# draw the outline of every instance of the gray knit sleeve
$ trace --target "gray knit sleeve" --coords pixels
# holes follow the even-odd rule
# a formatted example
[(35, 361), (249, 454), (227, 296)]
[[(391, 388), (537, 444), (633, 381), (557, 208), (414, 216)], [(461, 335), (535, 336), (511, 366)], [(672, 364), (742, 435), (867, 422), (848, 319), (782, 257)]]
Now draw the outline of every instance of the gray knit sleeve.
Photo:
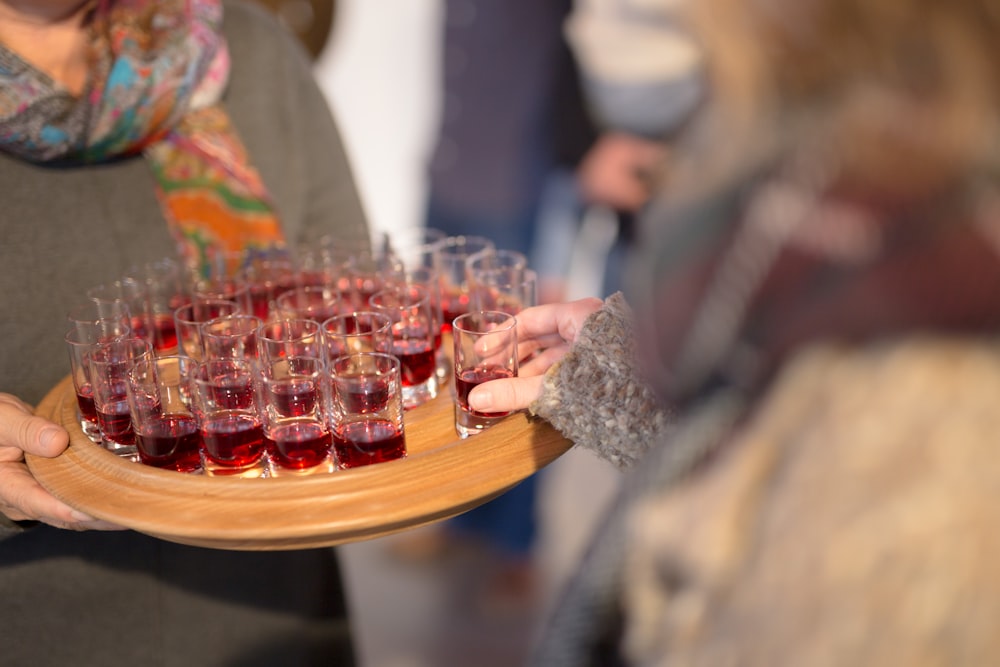
[(631, 465), (654, 443), (660, 441), (669, 423), (669, 413), (650, 389), (640, 379), (636, 364), (631, 309), (620, 292), (607, 298), (603, 306), (586, 320), (577, 340), (565, 357), (551, 367), (546, 375), (542, 393), (529, 407), (530, 412), (545, 419), (574, 443), (592, 450), (600, 456), (621, 468)]

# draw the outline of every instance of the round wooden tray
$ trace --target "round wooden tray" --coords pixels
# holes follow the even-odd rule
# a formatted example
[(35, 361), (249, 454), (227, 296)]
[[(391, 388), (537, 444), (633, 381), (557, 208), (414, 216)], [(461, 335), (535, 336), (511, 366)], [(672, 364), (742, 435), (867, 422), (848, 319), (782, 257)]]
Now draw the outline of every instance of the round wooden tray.
[(373, 538), (448, 518), (484, 503), (555, 460), (572, 445), (546, 422), (515, 413), (483, 433), (461, 441), (455, 432), (450, 387), (445, 387), (434, 401), (405, 413), (405, 424), (408, 455), (405, 459), (309, 477), (257, 479), (235, 479), (182, 474), (124, 460), (92, 443), (78, 426), (72, 380), (68, 377), (51, 390), (37, 408), (37, 413), (65, 426), (70, 433), (70, 445), (58, 458), (27, 457), (28, 468), (48, 491), (71, 506), (96, 517), (166, 540), (205, 547), (234, 550), (281, 550), (328, 546)]

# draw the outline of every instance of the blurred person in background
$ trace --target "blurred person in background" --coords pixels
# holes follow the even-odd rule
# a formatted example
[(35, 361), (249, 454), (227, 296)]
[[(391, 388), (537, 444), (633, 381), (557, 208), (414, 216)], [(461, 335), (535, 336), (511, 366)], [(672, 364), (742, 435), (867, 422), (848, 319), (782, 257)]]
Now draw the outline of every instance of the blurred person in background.
[(1000, 643), (990, 621), (1000, 614), (996, 494), (1000, 473), (995, 454), (1000, 388), (1000, 146), (1000, 7), (991, 0), (865, 2), (861, 0), (704, 0), (691, 4), (688, 24), (703, 54), (709, 98), (672, 150), (670, 177), (641, 219), (624, 295), (541, 306), (518, 315), (521, 353), (542, 350), (514, 379), (485, 383), (469, 395), (476, 410), (527, 409), (547, 419), (574, 442), (631, 471), (577, 574), (564, 593), (536, 651), (532, 665), (983, 665), (1000, 659)]
[[(129, 266), (177, 254), (194, 263), (209, 249), (287, 246), (328, 233), (350, 242), (368, 242), (367, 226), (338, 133), (302, 47), (262, 9), (241, 2), (114, 0), (0, 0), (0, 172), (5, 189), (0, 228), (5, 314), (0, 323), (0, 379), (0, 517), (0, 613), (6, 636), (1, 663), (13, 665), (352, 665), (354, 654), (336, 553), (330, 549), (277, 552), (237, 552), (197, 548), (163, 541), (99, 521), (67, 506), (42, 488), (25, 465), (24, 454), (54, 457), (68, 446), (64, 428), (32, 414), (32, 407), (69, 372), (65, 349), (66, 315), (83, 297), (84, 287), (117, 280)], [(188, 205), (211, 215), (183, 216)]]
[(607, 246), (599, 296), (606, 296), (621, 288), (625, 257), (633, 242), (636, 218), (650, 201), (656, 183), (663, 180), (670, 167), (669, 146), (696, 111), (705, 94), (698, 47), (676, 18), (685, 0), (576, 0), (564, 28), (580, 70), (584, 99), (598, 135), (584, 155), (575, 172), (580, 203), (587, 210), (604, 215), (613, 238)]

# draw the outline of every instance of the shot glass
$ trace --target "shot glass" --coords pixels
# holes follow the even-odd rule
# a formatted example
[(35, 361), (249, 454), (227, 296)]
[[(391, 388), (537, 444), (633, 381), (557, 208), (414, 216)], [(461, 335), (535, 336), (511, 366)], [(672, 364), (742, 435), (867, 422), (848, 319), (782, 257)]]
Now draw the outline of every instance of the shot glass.
[(253, 478), (265, 476), (266, 470), (264, 458), (265, 446), (255, 371), (249, 360), (237, 358), (207, 359), (197, 364), (192, 372), (192, 404), (201, 436), (201, 463), (206, 474), (212, 476), (233, 476)]
[(374, 352), (392, 354), (393, 344), (390, 316), (372, 311), (361, 311), (333, 316), (322, 323), (322, 331), (327, 363), (331, 363), (338, 357), (361, 352)]
[(509, 414), (508, 412), (481, 412), (470, 409), (468, 403), (469, 392), (476, 386), (486, 381), (517, 376), (518, 368), (516, 325), (515, 317), (507, 313), (496, 311), (477, 311), (456, 317), (453, 324), (455, 395), (455, 428), (461, 439), (479, 433), (497, 423)]
[(89, 439), (97, 444), (102, 443), (91, 378), (90, 360), (96, 346), (100, 343), (126, 337), (131, 333), (125, 321), (119, 318), (114, 320), (99, 320), (92, 321), (76, 320), (65, 336), (70, 361), (71, 375), (76, 396), (78, 420), (82, 430)]
[(117, 314), (127, 311), (129, 318), (129, 325), (134, 336), (154, 343), (155, 327), (152, 313), (149, 309), (148, 293), (145, 285), (132, 278), (124, 278), (113, 282), (96, 286), (87, 290), (86, 296), (95, 303), (102, 318), (113, 317)]
[(377, 353), (358, 353), (337, 358), (330, 367), (333, 388), (331, 418), (334, 454), (339, 468), (352, 468), (404, 458), (407, 453), (403, 419), (404, 412), (399, 359), (392, 355)]
[(285, 359), (306, 358), (321, 360), (324, 354), (323, 339), (321, 325), (313, 320), (299, 318), (295, 319), (278, 320), (264, 323), (257, 330), (258, 357), (262, 366)]
[(255, 361), (258, 357), (257, 334), (262, 322), (260, 318), (252, 315), (234, 314), (213, 319), (201, 325), (200, 331), (205, 359), (244, 359)]
[(471, 256), (484, 250), (495, 251), (495, 244), (487, 238), (476, 236), (451, 236), (441, 241), (438, 249), (439, 267), (441, 272), (443, 320), (445, 331), (450, 331), (454, 318), (469, 311), (469, 299), (466, 269), (466, 260)]
[(328, 416), (331, 386), (320, 358), (287, 356), (273, 360), (263, 366), (260, 377), (262, 414), (264, 425), (265, 445), (270, 476), (305, 475), (333, 471), (335, 466), (332, 451), (332, 439)]
[(250, 284), (244, 275), (244, 270), (249, 260), (247, 253), (240, 251), (234, 252), (220, 251), (214, 253), (199, 267), (198, 271), (187, 276), (189, 281), (188, 290), (194, 302), (219, 299), (233, 301), (241, 311), (248, 314), (253, 312)]
[(174, 315), (175, 324), (178, 340), (178, 351), (183, 354), (193, 359), (200, 360), (204, 357), (204, 348), (201, 333), (201, 325), (213, 319), (242, 313), (238, 305), (232, 301), (217, 299), (208, 299), (190, 303), (175, 310)]
[(500, 271), (491, 271), (484, 275), (480, 275), (470, 286), (470, 306), (473, 311), (482, 311), (493, 310), (506, 312), (515, 315), (525, 308), (537, 305), (537, 273), (530, 268), (514, 272)]
[(136, 360), (128, 374), (127, 393), (139, 461), (144, 464), (185, 473), (201, 471), (201, 436), (197, 421), (191, 406), (191, 372), (198, 362), (180, 354)]
[(361, 310), (367, 307), (371, 296), (384, 288), (387, 280), (395, 271), (391, 256), (382, 251), (359, 250), (352, 253), (345, 263), (343, 270), (347, 280), (348, 288), (346, 296), (349, 303), (344, 306), (353, 310)]
[(134, 266), (126, 272), (126, 278), (135, 281), (144, 287), (145, 305), (151, 328), (149, 337), (157, 354), (171, 354), (176, 353), (178, 343), (174, 315), (176, 309), (188, 303), (190, 298), (185, 291), (181, 264), (171, 258), (162, 258), (157, 260)]
[(246, 262), (242, 269), (241, 277), (248, 284), (251, 308), (249, 313), (267, 321), (271, 316), (276, 306), (276, 299), (286, 292), (297, 287), (297, 277), (294, 263), (290, 255), (285, 251), (273, 250), (256, 255)]
[(430, 401), (437, 396), (438, 383), (435, 371), (436, 365), (435, 338), (439, 330), (426, 289), (416, 285), (401, 285), (395, 284), (371, 296), (370, 303), (372, 309), (389, 317), (392, 322), (393, 353), (400, 361), (404, 408), (409, 409)]
[(434, 342), (436, 366), (435, 372), (439, 388), (450, 380), (451, 370), (449, 361), (443, 347), (444, 318), (442, 302), (441, 274), (433, 260), (429, 259), (427, 263), (407, 268), (401, 268), (393, 279), (396, 284), (407, 285), (417, 285), (425, 290), (429, 299), (432, 316), (432, 325), (434, 329)]
[(128, 374), (135, 363), (153, 358), (153, 348), (148, 340), (131, 337), (126, 337), (99, 343), (91, 350), (89, 357), (90, 374), (98, 425), (104, 447), (110, 451), (121, 456), (134, 459), (137, 453), (127, 394)]
[(318, 324), (339, 313), (342, 301), (340, 292), (335, 288), (323, 286), (306, 286), (289, 290), (280, 295), (276, 300), (275, 313), (279, 319), (297, 318), (314, 320)]

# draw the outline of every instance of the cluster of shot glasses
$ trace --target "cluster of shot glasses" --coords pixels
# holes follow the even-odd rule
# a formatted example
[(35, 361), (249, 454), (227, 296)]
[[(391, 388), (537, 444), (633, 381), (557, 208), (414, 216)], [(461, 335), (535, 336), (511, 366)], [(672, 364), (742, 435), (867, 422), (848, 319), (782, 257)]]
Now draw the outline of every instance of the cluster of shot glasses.
[[(407, 454), (403, 412), (434, 399), (451, 380), (457, 435), (464, 438), (486, 429), (507, 415), (470, 411), (467, 400), (471, 388), (490, 379), (517, 376), (518, 361), (515, 314), (535, 302), (536, 278), (523, 254), (496, 248), (488, 238), (449, 235), (421, 228), (387, 237), (373, 249), (347, 249), (328, 238), (290, 252), (251, 253), (214, 256), (197, 275), (188, 274), (176, 260), (166, 258), (133, 268), (116, 282), (91, 288), (70, 316), (66, 337), (81, 429), (90, 439), (118, 455), (160, 468), (215, 476), (270, 477), (311, 475), (399, 459)], [(449, 356), (441, 344), (449, 332), (454, 345)]]

